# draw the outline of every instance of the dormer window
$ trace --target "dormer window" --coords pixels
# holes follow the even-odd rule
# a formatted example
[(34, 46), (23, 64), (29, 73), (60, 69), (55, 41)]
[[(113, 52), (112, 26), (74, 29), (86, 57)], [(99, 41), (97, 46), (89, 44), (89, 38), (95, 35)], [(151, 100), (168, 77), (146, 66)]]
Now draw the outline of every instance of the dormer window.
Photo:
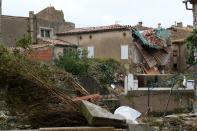
[(40, 36), (44, 38), (51, 38), (53, 35), (53, 29), (51, 28), (40, 28)]

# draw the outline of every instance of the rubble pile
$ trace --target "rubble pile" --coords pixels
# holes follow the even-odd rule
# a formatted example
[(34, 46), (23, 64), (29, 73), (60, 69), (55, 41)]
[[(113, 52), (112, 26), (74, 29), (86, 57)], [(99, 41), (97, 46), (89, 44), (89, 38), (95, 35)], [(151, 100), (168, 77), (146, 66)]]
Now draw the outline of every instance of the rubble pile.
[(145, 119), (143, 120), (144, 122), (149, 124), (150, 126), (154, 127), (159, 130), (162, 131), (173, 131), (177, 130), (192, 131), (196, 131), (197, 129), (197, 116), (193, 114), (177, 114), (173, 115), (170, 115), (163, 118), (149, 118), (145, 120)]
[(160, 28), (156, 28), (158, 29), (152, 29), (141, 32), (135, 29), (132, 29), (132, 35), (134, 39), (134, 42), (139, 52), (142, 56), (143, 60), (142, 64), (140, 66), (143, 71), (143, 73), (150, 74), (160, 74), (164, 71), (164, 67), (168, 67), (166, 66), (169, 65), (169, 61), (172, 48), (171, 45), (170, 38), (170, 34), (166, 29)]
[(142, 35), (145, 36), (143, 37), (147, 39), (150, 44), (151, 47), (154, 47), (158, 49), (163, 49), (161, 48), (167, 47), (166, 41), (155, 36), (155, 30), (147, 30), (143, 32)]

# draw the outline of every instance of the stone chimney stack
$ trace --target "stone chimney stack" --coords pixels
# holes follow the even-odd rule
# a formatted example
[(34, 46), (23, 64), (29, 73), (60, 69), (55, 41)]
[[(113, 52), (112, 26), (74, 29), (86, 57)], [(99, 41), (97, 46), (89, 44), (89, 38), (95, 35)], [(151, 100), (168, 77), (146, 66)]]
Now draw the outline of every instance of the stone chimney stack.
[(143, 24), (143, 22), (141, 21), (137, 23), (139, 24), (137, 25), (142, 26)]
[(183, 23), (181, 22), (177, 22), (177, 27), (183, 27)]
[(36, 16), (35, 16), (33, 11), (29, 11), (29, 28), (32, 44), (36, 44), (37, 40), (37, 34), (36, 21)]
[(158, 23), (158, 28), (161, 28), (161, 23)]

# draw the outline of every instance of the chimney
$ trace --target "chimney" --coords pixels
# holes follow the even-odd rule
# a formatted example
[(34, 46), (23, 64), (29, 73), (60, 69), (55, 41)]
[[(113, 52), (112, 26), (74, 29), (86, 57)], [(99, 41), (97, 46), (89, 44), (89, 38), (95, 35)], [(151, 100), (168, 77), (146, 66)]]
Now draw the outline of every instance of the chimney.
[(161, 28), (161, 23), (158, 23), (158, 28)]
[(143, 24), (143, 22), (141, 21), (137, 23), (139, 24), (137, 25), (142, 26)]
[(181, 22), (177, 22), (177, 27), (183, 27), (183, 23)]
[(35, 16), (33, 11), (29, 11), (29, 27), (30, 31), (29, 29), (30, 33), (31, 39), (32, 44), (35, 44), (37, 41), (37, 35), (36, 22), (36, 16)]

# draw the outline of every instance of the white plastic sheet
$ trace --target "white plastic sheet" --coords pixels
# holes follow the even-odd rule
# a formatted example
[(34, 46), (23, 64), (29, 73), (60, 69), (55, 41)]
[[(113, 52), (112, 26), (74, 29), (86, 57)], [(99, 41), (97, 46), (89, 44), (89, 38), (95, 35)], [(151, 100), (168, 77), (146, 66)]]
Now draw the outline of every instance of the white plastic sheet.
[(118, 108), (117, 108), (114, 113), (116, 115), (121, 115), (123, 117), (127, 120), (127, 123), (132, 123), (137, 124), (139, 123), (135, 120), (142, 115), (141, 114), (141, 113), (134, 109), (127, 106), (122, 106)]

